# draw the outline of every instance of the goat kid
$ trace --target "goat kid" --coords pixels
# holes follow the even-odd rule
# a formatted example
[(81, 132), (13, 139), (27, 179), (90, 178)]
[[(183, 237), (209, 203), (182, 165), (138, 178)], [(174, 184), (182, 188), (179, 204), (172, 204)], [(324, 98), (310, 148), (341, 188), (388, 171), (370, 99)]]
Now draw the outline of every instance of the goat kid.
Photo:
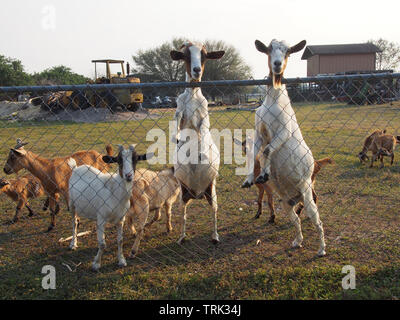
[[(34, 176), (39, 179), (45, 191), (49, 197), (49, 203), (51, 219), (47, 232), (51, 231), (56, 225), (55, 217), (58, 213), (60, 209), (58, 202), (61, 194), (64, 197), (67, 207), (69, 202), (68, 197), (68, 181), (71, 174), (71, 170), (66, 161), (71, 157), (74, 158), (78, 165), (88, 164), (98, 169), (103, 172), (107, 172), (110, 166), (103, 161), (100, 154), (94, 150), (76, 152), (70, 156), (66, 157), (47, 159), (40, 156), (30, 151), (24, 149), (24, 146), (28, 144), (27, 142), (22, 142), (21, 139), (17, 139), (17, 145), (10, 150), (8, 158), (4, 167), (4, 172), (7, 174), (18, 173), (21, 169), (26, 169)], [(107, 153), (112, 154), (112, 150), (111, 146), (107, 146)]]
[[(133, 257), (138, 253), (140, 242), (143, 237), (145, 229), (147, 229), (155, 222), (161, 219), (161, 209), (164, 208), (166, 216), (166, 229), (167, 233), (172, 232), (171, 215), (172, 206), (180, 194), (180, 187), (179, 183), (174, 175), (174, 170), (170, 168), (158, 172), (142, 169), (137, 170), (144, 170), (147, 172), (139, 172), (135, 177), (135, 183), (132, 191), (131, 206), (129, 213), (127, 215), (127, 222), (130, 227), (132, 232), (136, 237), (131, 252), (131, 257)], [(148, 223), (149, 211), (156, 211), (153, 219)], [(137, 218), (138, 222), (138, 229), (136, 232), (133, 222), (133, 217)]]
[[(44, 190), (39, 180), (31, 175), (25, 175), (14, 179), (8, 179), (0, 178), (0, 192), (4, 193), (11, 199), (17, 203), (16, 211), (14, 217), (10, 222), (11, 224), (17, 222), (19, 219), (19, 214), (25, 206), (29, 212), (29, 218), (37, 214), (31, 209), (29, 203), (29, 199), (37, 198), (44, 195)], [(43, 209), (47, 209), (46, 205), (47, 199)]]
[[(273, 39), (268, 47), (256, 39), (255, 43), (257, 50), (268, 55), (269, 74), (272, 79), (272, 86), (268, 85), (266, 98), (261, 106), (257, 109), (255, 117), (255, 135), (253, 160), (250, 164), (249, 173), (242, 187), (249, 187), (255, 183), (262, 184), (268, 182), (276, 190), (283, 201), (283, 209), (291, 217), (296, 229), (296, 236), (291, 247), (300, 247), (303, 240), (300, 219), (294, 210), (295, 205), (302, 201), (304, 205), (305, 213), (311, 220), (318, 230), (320, 243), (318, 256), (326, 255), (323, 225), (320, 220), (318, 209), (313, 199), (312, 176), (314, 169), (314, 158), (302, 135), (285, 86), (281, 82), (290, 54), (297, 52), (303, 49), (306, 43), (305, 39), (294, 46), (290, 47), (284, 42)], [(254, 167), (259, 150), (263, 151), (260, 158), (261, 174), (254, 180)]]
[[(212, 239), (214, 243), (219, 242), (219, 236), (217, 230), (217, 212), (218, 208), (216, 190), (216, 178), (218, 174), (220, 159), (219, 151), (214, 142), (209, 131), (210, 125), (208, 110), (208, 103), (202, 92), (200, 87), (194, 88), (186, 88), (185, 92), (177, 98), (177, 108), (174, 119), (177, 124), (177, 136), (172, 138), (174, 143), (178, 142), (175, 153), (176, 157), (175, 162), (175, 174), (181, 186), (181, 200), (182, 230), (178, 243), (180, 243), (186, 238), (186, 209), (191, 200), (196, 199), (206, 198), (212, 208), (212, 216), (214, 228)], [(203, 44), (197, 43), (187, 42), (180, 48), (184, 51), (176, 51), (174, 50), (170, 52), (171, 58), (176, 61), (184, 61), (186, 68), (186, 82), (200, 82), (204, 71), (205, 62), (210, 59), (220, 59), (224, 55), (224, 51), (207, 52)], [(200, 145), (200, 150), (198, 159), (186, 161), (187, 157), (180, 157), (182, 147), (185, 146), (189, 150), (198, 150), (198, 145)], [(198, 136), (186, 142), (181, 141), (180, 132), (185, 129), (194, 129)]]
[(92, 266), (93, 270), (98, 271), (101, 265), (101, 259), (106, 246), (104, 231), (106, 223), (111, 223), (117, 225), (118, 261), (120, 267), (127, 266), (123, 253), (123, 227), (126, 213), (129, 209), (134, 181), (134, 176), (137, 162), (146, 160), (148, 155), (138, 155), (135, 150), (135, 146), (131, 145), (128, 149), (124, 149), (123, 146), (119, 146), (119, 153), (117, 157), (108, 155), (102, 157), (103, 161), (109, 164), (114, 163), (118, 163), (119, 167), (118, 173), (112, 174), (103, 172), (89, 165), (85, 165), (77, 166), (76, 162), (72, 157), (67, 161), (72, 171), (69, 181), (69, 205), (73, 219), (73, 234), (69, 249), (73, 250), (77, 248), (77, 239), (78, 217), (83, 217), (92, 220), (96, 220), (97, 226), (98, 252), (94, 259)]

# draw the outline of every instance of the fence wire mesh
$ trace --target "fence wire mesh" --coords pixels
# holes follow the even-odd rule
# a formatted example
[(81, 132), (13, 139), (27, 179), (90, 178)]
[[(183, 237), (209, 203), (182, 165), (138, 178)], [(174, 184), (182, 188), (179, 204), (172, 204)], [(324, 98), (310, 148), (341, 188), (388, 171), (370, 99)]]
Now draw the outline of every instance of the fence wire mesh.
[[(38, 273), (43, 265), (56, 265), (64, 272), (59, 285), (68, 287), (73, 280), (81, 284), (87, 280), (87, 271), (97, 250), (96, 223), (82, 218), (78, 232), (92, 231), (78, 238), (78, 249), (72, 252), (67, 250), (70, 242), (62, 240), (72, 235), (72, 222), (61, 189), (58, 195), (50, 194), (50, 205), (47, 198), (50, 188), (66, 188), (70, 173), (64, 177), (66, 159), (79, 150), (96, 150), (97, 159), (90, 158), (89, 164), (102, 161), (102, 156), (107, 154), (106, 145), (112, 145), (113, 151), (108, 154), (117, 157), (119, 144), (127, 146), (135, 143), (138, 154), (155, 152), (155, 159), (138, 163), (137, 171), (150, 187), (135, 175), (133, 192), (136, 205), (143, 209), (131, 215), (136, 229), (145, 222), (155, 221), (146, 230), (136, 256), (123, 272), (139, 277), (141, 272), (148, 273), (161, 282), (160, 272), (186, 272), (191, 276), (230, 272), (232, 283), (241, 278), (241, 273), (250, 270), (294, 267), (312, 262), (318, 246), (318, 237), (314, 226), (304, 214), (299, 216), (303, 222), (304, 248), (298, 253), (289, 249), (295, 233), (291, 218), (284, 213), (283, 204), (276, 193), (267, 203), (263, 201), (264, 187), (240, 188), (246, 177), (246, 155), (241, 146), (235, 147), (235, 140), (244, 141), (254, 128), (255, 111), (269, 94), (265, 87), (271, 80), (213, 81), (197, 83), (158, 83), (31, 87), (0, 87), (1, 154), (0, 163), (4, 164), (4, 174), (0, 182), (2, 194), (0, 198), (0, 268), (4, 286), (13, 286), (7, 279), (14, 273)], [(367, 158), (359, 157), (366, 137), (377, 130), (384, 130), (396, 140), (400, 134), (400, 74), (385, 73), (288, 79), (284, 81), (303, 136), (315, 159), (326, 165), (317, 175), (314, 188), (318, 198), (319, 213), (324, 226), (328, 254), (326, 264), (347, 264), (370, 265), (376, 263), (399, 263), (399, 226), (400, 165), (395, 156), (393, 165), (387, 160), (390, 150), (379, 151), (377, 160), (384, 159), (384, 168), (374, 161), (368, 144), (366, 151)], [(186, 242), (177, 244), (182, 225), (178, 193), (180, 189), (171, 171), (174, 146), (171, 128), (177, 105), (176, 97), (185, 90), (200, 87), (207, 102), (213, 138), (219, 148), (221, 163), (216, 185), (218, 201), (218, 231), (221, 242), (216, 246), (210, 241), (213, 230), (212, 209), (205, 199), (194, 200), (187, 209)], [(102, 272), (111, 273), (116, 271), (117, 239), (116, 227), (108, 225), (105, 231), (108, 249), (103, 257)], [(57, 212), (55, 201), (60, 208), (53, 231), (47, 232), (51, 216), (41, 208), (50, 206)], [(135, 237), (126, 225), (124, 232), (125, 256), (129, 256)], [(169, 208), (162, 206), (164, 192), (171, 196), (172, 222), (168, 219)], [(276, 217), (274, 224), (268, 223), (273, 200)], [(237, 298), (241, 295), (227, 289), (224, 298)], [(148, 204), (152, 210), (144, 220), (143, 211)], [(103, 170), (113, 172), (118, 171), (117, 163)], [(143, 102), (133, 100), (139, 94), (143, 94)], [(101, 206), (107, 206), (112, 201), (108, 197)], [(20, 288), (29, 289), (31, 279)], [(48, 162), (47, 159), (62, 158), (59, 162)], [(28, 152), (32, 162), (26, 161), (26, 151)], [(81, 277), (72, 277), (71, 273), (80, 273)]]

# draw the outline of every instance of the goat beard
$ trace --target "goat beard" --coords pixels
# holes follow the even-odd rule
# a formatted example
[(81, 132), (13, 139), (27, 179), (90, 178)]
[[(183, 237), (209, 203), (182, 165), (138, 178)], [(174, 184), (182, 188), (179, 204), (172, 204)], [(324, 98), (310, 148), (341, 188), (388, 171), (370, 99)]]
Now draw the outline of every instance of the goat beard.
[(274, 89), (280, 89), (282, 85), (282, 80), (283, 74), (277, 74), (273, 73), (272, 76), (272, 81)]

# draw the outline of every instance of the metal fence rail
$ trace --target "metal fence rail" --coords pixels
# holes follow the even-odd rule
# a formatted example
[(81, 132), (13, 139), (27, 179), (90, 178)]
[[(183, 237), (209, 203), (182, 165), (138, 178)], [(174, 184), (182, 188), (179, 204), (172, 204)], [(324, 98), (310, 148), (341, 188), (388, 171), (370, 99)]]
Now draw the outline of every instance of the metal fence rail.
[[(193, 83), (177, 82), (17, 87), (0, 87), (0, 164), (4, 165), (17, 138), (30, 143), (25, 148), (42, 157), (49, 158), (68, 156), (79, 150), (94, 149), (104, 155), (106, 145), (137, 143), (137, 149), (144, 153), (158, 138), (167, 141), (163, 151), (167, 160), (170, 152), (169, 124), (174, 115), (175, 97), (186, 88), (200, 87), (209, 103), (211, 129), (228, 130), (233, 138), (245, 138), (246, 130), (254, 129), (254, 111), (261, 103), (267, 93), (264, 86), (272, 83), (270, 79), (255, 80), (224, 80)], [(387, 134), (400, 135), (400, 73), (384, 73), (283, 79), (303, 134), (316, 159), (330, 157), (336, 164), (323, 168), (316, 181), (321, 216), (327, 229), (328, 245), (337, 249), (351, 247), (352, 243), (340, 242), (342, 238), (351, 236), (361, 241), (366, 238), (372, 242), (386, 230), (395, 244), (399, 242), (390, 217), (399, 203), (400, 191), (397, 186), (400, 176), (400, 168), (398, 151), (392, 166), (385, 160), (385, 169), (370, 169), (360, 163), (357, 154), (362, 149), (365, 137), (377, 129), (385, 129)], [(189, 208), (188, 229), (193, 234), (188, 244), (176, 245), (180, 227), (179, 209), (175, 204), (173, 211), (173, 232), (166, 237), (163, 233), (165, 226), (155, 223), (149, 232), (152, 241), (143, 240), (134, 264), (144, 270), (149, 270), (187, 263), (207, 261), (211, 259), (224, 259), (228, 256), (239, 256), (245, 264), (255, 267), (262, 256), (278, 266), (283, 262), (279, 257), (269, 253), (289, 244), (291, 229), (270, 229), (264, 235), (259, 224), (252, 220), (257, 206), (257, 189), (240, 190), (244, 176), (235, 174), (237, 167), (244, 167), (245, 154), (229, 163), (225, 161), (228, 151), (220, 140), (221, 166), (217, 184), (219, 203), (219, 226), (223, 245), (217, 250), (211, 249), (208, 239), (210, 231), (207, 202), (199, 201)], [(71, 235), (71, 223), (64, 202), (60, 199), (61, 211), (56, 229), (48, 234), (44, 234), (49, 218), (40, 208), (45, 197), (30, 199), (30, 206), (39, 216), (28, 218), (22, 208), (19, 221), (10, 224), (17, 204), (4, 193), (0, 197), (0, 255), (8, 265), (17, 251), (22, 263), (30, 261), (32, 251), (38, 264), (46, 264), (47, 258), (43, 251), (52, 253), (52, 262), (60, 264), (65, 260), (66, 245), (56, 240)], [(95, 235), (78, 240), (86, 250), (71, 255), (72, 261), (89, 263), (97, 245)], [(131, 107), (120, 101), (120, 94), (130, 94), (134, 90), (142, 91), (145, 98), (140, 110), (133, 112)], [(143, 165), (150, 170), (159, 170), (172, 165), (168, 162)], [(289, 220), (281, 214), (280, 205), (275, 195), (279, 224)], [(229, 242), (234, 242), (236, 246), (250, 249), (243, 255), (237, 253)], [(82, 221), (81, 231), (95, 229), (94, 223)], [(115, 240), (108, 240), (113, 252), (108, 259), (112, 263), (115, 258)], [(252, 248), (259, 238), (266, 244), (264, 250)], [(385, 246), (379, 254), (389, 256), (393, 251)], [(2, 177), (17, 179), (28, 172), (22, 170), (20, 174)], [(117, 236), (111, 229), (105, 233), (111, 238)], [(156, 97), (163, 97), (165, 102), (154, 102)], [(370, 196), (380, 205), (370, 205)], [(133, 240), (127, 235), (127, 248)], [(266, 222), (267, 218), (263, 216), (258, 221)], [(232, 140), (223, 139), (230, 144), (234, 147)], [(316, 237), (311, 235), (309, 246)], [(154, 129), (164, 132), (164, 136)]]

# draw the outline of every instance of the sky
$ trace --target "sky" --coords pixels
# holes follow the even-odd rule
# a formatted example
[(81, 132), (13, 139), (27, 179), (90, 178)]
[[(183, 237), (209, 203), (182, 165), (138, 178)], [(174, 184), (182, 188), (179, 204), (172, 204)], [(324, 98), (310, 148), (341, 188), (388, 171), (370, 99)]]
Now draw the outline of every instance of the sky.
[[(90, 60), (109, 58), (131, 61), (131, 56), (141, 49), (151, 49), (175, 37), (185, 37), (194, 41), (213, 40), (223, 40), (227, 43), (236, 47), (247, 64), (251, 66), (254, 79), (264, 78), (268, 73), (266, 56), (255, 49), (254, 42), (257, 39), (267, 44), (274, 38), (285, 41), (293, 45), (304, 39), (311, 45), (358, 43), (380, 38), (400, 43), (400, 26), (399, 22), (400, 4), (399, 0), (361, 1), (339, 0), (332, 1), (304, 0), (217, 0), (166, 0), (162, 1), (148, 0), (70, 0), (66, 1), (54, 0), (2, 0), (0, 15), (0, 54), (21, 60), (28, 72), (39, 72), (47, 68), (61, 64), (70, 67), (73, 71), (89, 77), (94, 77), (94, 66)], [(301, 60), (301, 52), (291, 56), (285, 73), (286, 77), (306, 77), (306, 61)]]

